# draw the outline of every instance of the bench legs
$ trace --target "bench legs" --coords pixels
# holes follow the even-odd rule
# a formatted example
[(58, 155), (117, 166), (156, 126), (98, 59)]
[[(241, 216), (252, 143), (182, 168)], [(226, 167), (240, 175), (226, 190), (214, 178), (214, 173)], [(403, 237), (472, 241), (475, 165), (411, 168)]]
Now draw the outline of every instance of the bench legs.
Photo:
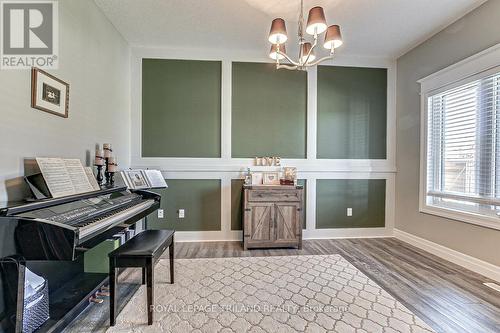
[(109, 259), (109, 275), (110, 297), (110, 326), (114, 326), (116, 322), (116, 277), (115, 264), (113, 259)]
[(148, 325), (152, 325), (153, 323), (153, 312), (154, 304), (153, 306), (154, 298), (154, 263), (153, 258), (148, 258), (147, 261), (146, 266), (147, 294), (147, 301), (148, 321)]
[[(154, 301), (154, 267), (155, 259), (151, 257), (146, 259), (146, 265), (142, 269), (142, 284), (146, 284), (148, 321), (148, 325), (153, 325)], [(110, 257), (109, 264), (109, 275), (110, 297), (110, 326), (116, 325), (117, 303), (116, 295), (117, 281), (116, 264), (114, 259)], [(174, 284), (174, 241), (172, 235), (172, 242), (169, 246), (170, 278), (170, 283)]]

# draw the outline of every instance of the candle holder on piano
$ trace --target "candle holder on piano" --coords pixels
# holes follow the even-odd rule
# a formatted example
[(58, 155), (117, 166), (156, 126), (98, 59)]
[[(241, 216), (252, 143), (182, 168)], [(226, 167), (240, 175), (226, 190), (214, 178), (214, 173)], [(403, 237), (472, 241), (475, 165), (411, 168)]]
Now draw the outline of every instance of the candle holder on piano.
[(99, 146), (97, 146), (96, 149), (94, 165), (97, 167), (97, 174), (96, 179), (100, 187), (102, 184), (103, 178), (102, 169), (104, 164), (104, 160), (102, 151), (101, 151)]
[(115, 157), (111, 156), (110, 157), (106, 159), (106, 168), (107, 176), (106, 180), (107, 180), (106, 184), (113, 185), (114, 183), (114, 175), (116, 171), (117, 166), (117, 162)]
[(109, 164), (109, 157), (106, 157), (105, 160), (105, 166), (106, 166), (104, 174), (106, 180), (106, 184), (108, 184), (110, 183), (110, 179)]
[(103, 176), (102, 171), (103, 166), (101, 165), (96, 165), (97, 169), (97, 172), (96, 179), (99, 185), (101, 185), (103, 180)]

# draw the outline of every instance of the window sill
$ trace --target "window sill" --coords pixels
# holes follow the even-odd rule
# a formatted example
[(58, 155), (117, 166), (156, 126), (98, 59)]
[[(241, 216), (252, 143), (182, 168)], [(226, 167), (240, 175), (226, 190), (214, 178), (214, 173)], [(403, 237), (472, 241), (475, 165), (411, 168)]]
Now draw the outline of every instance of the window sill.
[(454, 220), (460, 222), (467, 223), (487, 228), (496, 230), (500, 230), (500, 217), (497, 218), (488, 216), (465, 212), (452, 209), (428, 205), (421, 205), (419, 209), (420, 212), (423, 213), (445, 218)]

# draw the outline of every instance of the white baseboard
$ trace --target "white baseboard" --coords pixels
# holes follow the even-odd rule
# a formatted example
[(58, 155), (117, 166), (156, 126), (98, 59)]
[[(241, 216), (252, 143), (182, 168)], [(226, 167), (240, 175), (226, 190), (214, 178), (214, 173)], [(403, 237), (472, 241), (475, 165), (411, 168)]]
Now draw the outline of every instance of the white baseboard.
[[(391, 237), (393, 236), (391, 228), (339, 228), (337, 229), (327, 229), (303, 230), (303, 240), (314, 239), (331, 239), (364, 238), (370, 238)], [(242, 231), (177, 231), (175, 234), (175, 242), (206, 242), (229, 241), (242, 241)]]
[(175, 242), (207, 242), (230, 241), (241, 241), (242, 237), (242, 231), (229, 231), (225, 232), (221, 231), (175, 231)]
[(388, 227), (384, 228), (341, 228), (323, 229), (303, 230), (303, 239), (332, 239), (365, 238), (393, 237), (392, 229)]
[(394, 237), (437, 256), (461, 266), (500, 283), (500, 267), (484, 261), (449, 248), (411, 234), (394, 228)]

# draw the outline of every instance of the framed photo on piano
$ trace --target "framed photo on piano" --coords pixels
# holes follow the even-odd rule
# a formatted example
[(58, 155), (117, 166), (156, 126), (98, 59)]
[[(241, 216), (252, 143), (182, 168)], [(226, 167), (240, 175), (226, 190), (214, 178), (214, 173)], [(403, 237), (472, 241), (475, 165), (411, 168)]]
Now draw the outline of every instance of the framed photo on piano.
[(122, 172), (123, 177), (128, 187), (134, 189), (146, 189), (150, 187), (149, 183), (148, 183), (146, 174), (145, 174), (144, 170), (127, 170)]
[(152, 189), (169, 188), (160, 170), (146, 169), (138, 169), (132, 170), (127, 170), (121, 171), (122, 178), (129, 189)]
[(31, 106), (36, 109), (50, 113), (64, 118), (68, 118), (69, 100), (69, 84), (40, 69), (36, 67), (32, 68), (31, 97)]

